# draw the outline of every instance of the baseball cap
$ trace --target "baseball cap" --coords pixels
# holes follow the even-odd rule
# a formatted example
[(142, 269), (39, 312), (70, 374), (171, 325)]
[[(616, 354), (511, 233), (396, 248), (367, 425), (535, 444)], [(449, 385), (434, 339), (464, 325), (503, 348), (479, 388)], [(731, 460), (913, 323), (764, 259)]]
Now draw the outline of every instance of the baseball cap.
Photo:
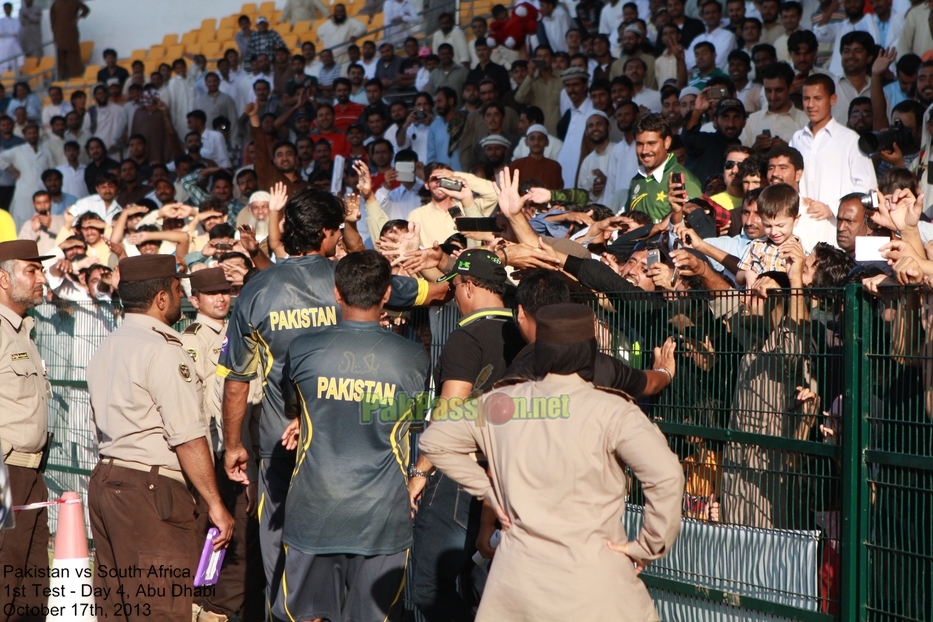
[(740, 100), (733, 98), (725, 98), (727, 99), (720, 100), (716, 107), (715, 114), (717, 117), (729, 110), (734, 110), (745, 116), (746, 112), (744, 106)]
[(701, 91), (695, 87), (689, 86), (681, 90), (679, 95), (680, 99), (682, 99), (687, 96), (691, 95), (695, 97), (700, 95)]
[(223, 267), (216, 267), (197, 271), (191, 274), (190, 281), (192, 289), (202, 293), (218, 293), (231, 291), (231, 284), (225, 278)]
[(260, 23), (264, 23), (268, 24), (268, 20), (265, 16), (261, 16), (256, 19), (256, 23), (258, 24)]
[(14, 240), (0, 243), (0, 262), (13, 260), (30, 261), (43, 261), (55, 257), (52, 255), (40, 255), (36, 241), (30, 240)]
[(454, 269), (447, 275), (437, 279), (438, 283), (452, 280), (457, 275), (473, 277), (490, 281), (503, 282), (507, 281), (507, 274), (501, 260), (493, 253), (484, 249), (472, 249), (462, 252), (457, 259)]
[(176, 261), (174, 256), (161, 254), (154, 255), (141, 255), (120, 260), (118, 264), (121, 281), (132, 282), (172, 277), (177, 278), (190, 278), (191, 275), (178, 273), (176, 269)]

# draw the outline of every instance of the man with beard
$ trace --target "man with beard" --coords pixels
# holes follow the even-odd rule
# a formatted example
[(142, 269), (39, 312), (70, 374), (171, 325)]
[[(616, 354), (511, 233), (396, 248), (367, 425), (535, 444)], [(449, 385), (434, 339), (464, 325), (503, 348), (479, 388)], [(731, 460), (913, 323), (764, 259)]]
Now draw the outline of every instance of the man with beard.
[(870, 70), (877, 55), (877, 48), (870, 34), (856, 30), (845, 35), (841, 39), (842, 52), (841, 63), (843, 73), (837, 74), (836, 85), (836, 92), (837, 100), (832, 112), (835, 120), (840, 124), (844, 124), (847, 118), (850, 103), (857, 97), (870, 97), (871, 79)]
[[(465, 113), (456, 110), (457, 97), (456, 93), (451, 87), (439, 87), (434, 97), (435, 109), (435, 119), (429, 127), (428, 134), (427, 162), (431, 163), (436, 162), (451, 166), (455, 171), (460, 171), (459, 151), (458, 147), (466, 117)], [(478, 49), (482, 52), (482, 46)]]
[[(614, 119), (616, 127), (622, 136), (621, 140), (613, 144), (611, 148), (607, 168), (602, 170), (606, 173), (606, 184), (603, 193), (603, 203), (613, 209), (624, 207), (624, 202), (628, 193), (630, 181), (637, 172), (638, 162), (635, 152), (634, 126), (639, 114), (639, 107), (633, 102), (622, 102), (615, 112)], [(676, 98), (676, 87), (674, 93)]]
[[(205, 534), (199, 529), (198, 505), (188, 485), (195, 488), (212, 524), (220, 530), (213, 543), (215, 550), (224, 549), (232, 537), (235, 521), (224, 505), (215, 477), (210, 445), (209, 422), (201, 411), (199, 399), (200, 383), (193, 377), (192, 360), (182, 345), (181, 335), (170, 327), (181, 318), (182, 288), (174, 257), (169, 255), (144, 255), (121, 260), (119, 291), (125, 315), (123, 324), (102, 343), (87, 366), (87, 379), (92, 409), (91, 422), (101, 458), (91, 477), (87, 498), (98, 565), (125, 567), (129, 560), (166, 559), (179, 568), (195, 569)], [(146, 598), (154, 615), (163, 619), (180, 619), (191, 614), (191, 592), (172, 590), (173, 582), (191, 591), (191, 579), (161, 578), (118, 579), (98, 573), (94, 586), (119, 595), (122, 583), (129, 595), (144, 585), (155, 587), (158, 595)], [(152, 501), (155, 488), (170, 502), (172, 520), (165, 519), (165, 509)], [(112, 617), (119, 618), (124, 596), (102, 603)]]
[(341, 46), (347, 42), (355, 42), (357, 38), (366, 32), (365, 24), (354, 18), (348, 18), (345, 4), (335, 4), (332, 18), (319, 26), (317, 32), (322, 45), (326, 49), (340, 49), (335, 59), (337, 63), (342, 64), (346, 63), (348, 59), (345, 45)]
[(585, 136), (593, 146), (593, 150), (583, 159), (580, 168), (577, 186), (589, 193), (590, 202), (605, 203), (604, 197), (607, 181), (607, 174), (609, 167), (610, 153), (614, 145), (609, 141), (609, 127), (610, 121), (607, 115), (601, 111), (593, 110), (587, 120)]
[(461, 96), (463, 104), (460, 109), (469, 114), (471, 112), (478, 109), (480, 104), (479, 93), (479, 84), (468, 80), (464, 84)]
[(783, 25), (779, 22), (779, 4), (778, 0), (762, 0), (759, 9), (762, 23), (761, 42), (773, 45), (778, 38), (782, 36), (785, 32)]
[(873, 126), (872, 119), (873, 114), (872, 109), (872, 103), (869, 98), (860, 96), (850, 101), (846, 127), (858, 133), (870, 132)]
[(661, 113), (670, 126), (674, 134), (680, 134), (684, 122), (684, 118), (680, 104), (680, 92), (675, 86), (667, 85), (661, 89), (660, 94), (662, 106)]
[(592, 104), (587, 95), (587, 87), (590, 75), (584, 70), (576, 67), (571, 67), (562, 73), (561, 78), (566, 92), (570, 101), (570, 105), (558, 125), (558, 137), (565, 141), (557, 160), (561, 164), (565, 188), (571, 188), (576, 186), (583, 145), (582, 140), (588, 120), (593, 109)]
[(95, 104), (88, 109), (92, 120), (92, 133), (103, 140), (108, 150), (109, 155), (119, 157), (122, 147), (120, 143), (123, 117), (122, 106), (109, 102), (109, 92), (106, 86), (98, 85), (93, 92)]
[[(484, 119), (484, 112), (487, 105), (496, 102), (500, 102), (500, 94), (494, 80), (486, 79), (480, 83), (480, 99), (482, 107), (468, 114), (460, 144), (460, 161), (462, 170), (469, 171), (474, 163), (473, 148), (480, 140), (488, 135), (489, 131)], [(504, 134), (512, 136), (518, 134), (519, 118), (515, 110), (510, 107), (504, 107), (504, 116), (501, 130)]]
[[(42, 358), (30, 335), (35, 320), (27, 312), (43, 302), (43, 287), (47, 282), (41, 262), (53, 256), (40, 256), (36, 242), (31, 240), (0, 242), (0, 383), (5, 388), (0, 393), (0, 412), (4, 413), (0, 425), (0, 436), (3, 440), (3, 460), (6, 464), (13, 504), (20, 505), (48, 501), (48, 493), (40, 467), (44, 452), (49, 450), (47, 433), (48, 415), (47, 401), (51, 397)], [(4, 574), (0, 586), (10, 607), (44, 607), (47, 602), (41, 588), (48, 589), (48, 509), (42, 508), (17, 514), (14, 528), (5, 534), (4, 546), (0, 550), (0, 563), (25, 572)], [(38, 577), (25, 582), (32, 585), (24, 585), (23, 576)]]
[(710, 104), (706, 89), (696, 99), (695, 108), (685, 120), (682, 138), (687, 151), (687, 167), (699, 180), (704, 181), (719, 174), (729, 144), (738, 144), (746, 123), (744, 105), (737, 99), (728, 98), (720, 100), (716, 107), (713, 117), (716, 132), (711, 134), (700, 131), (700, 122), (704, 113), (710, 109)]
[[(846, 19), (837, 23), (831, 23), (832, 14), (839, 6), (835, 3), (828, 3), (822, 10), (822, 15), (820, 21), (814, 25), (813, 32), (819, 42), (824, 43), (833, 43), (833, 54), (828, 68), (829, 72), (840, 77), (846, 68), (843, 57), (845, 53), (845, 36), (854, 32), (861, 32), (869, 34), (872, 44), (881, 40), (878, 28), (871, 13), (865, 14), (865, 3), (860, 0), (843, 0), (842, 4)], [(863, 44), (867, 53), (874, 57), (874, 48)], [(837, 115), (836, 120), (841, 122)]]
[(625, 69), (628, 60), (634, 58), (640, 58), (645, 63), (645, 86), (650, 89), (657, 89), (658, 85), (656, 76), (654, 56), (645, 52), (642, 48), (642, 32), (638, 25), (632, 23), (623, 30), (621, 38), (621, 47), (619, 58), (613, 62), (609, 74), (609, 80), (620, 75), (627, 75)]
[(645, 81), (646, 77), (647, 65), (639, 58), (629, 58), (625, 63), (625, 75), (632, 81), (633, 87), (633, 100), (642, 108), (650, 112), (661, 112), (661, 107), (660, 93), (658, 91), (648, 88)]

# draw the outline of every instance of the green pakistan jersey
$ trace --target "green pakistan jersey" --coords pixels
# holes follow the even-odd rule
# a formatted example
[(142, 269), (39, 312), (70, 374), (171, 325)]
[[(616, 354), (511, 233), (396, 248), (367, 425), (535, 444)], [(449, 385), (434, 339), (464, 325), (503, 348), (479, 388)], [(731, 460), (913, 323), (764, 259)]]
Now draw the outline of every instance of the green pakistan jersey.
[(631, 181), (629, 193), (626, 203), (626, 211), (640, 211), (649, 214), (656, 224), (664, 219), (670, 211), (670, 205), (668, 199), (668, 181), (672, 172), (683, 172), (688, 198), (696, 198), (702, 196), (702, 188), (699, 182), (693, 174), (678, 163), (673, 154), (669, 154), (668, 158), (662, 170), (648, 175), (641, 165), (638, 171)]
[(412, 535), (406, 468), (408, 461), (408, 429), (413, 416), (418, 416), (411, 399), (425, 399), (430, 363), (423, 346), (380, 328), (376, 322), (344, 321), (337, 327), (298, 337), (290, 344), (284, 368), (284, 400), (287, 414), (301, 419), (301, 431), (294, 469), (286, 503), (283, 543), (307, 554), (389, 555), (411, 547)]
[[(340, 311), (334, 296), (334, 274), (336, 262), (319, 255), (286, 259), (256, 274), (241, 291), (230, 318), (227, 334), (222, 344), (217, 373), (221, 378), (247, 382), (261, 373), (264, 391), (260, 421), (260, 457), (286, 456), (288, 452), (281, 446), (281, 437), (289, 421), (284, 412), (281, 387), (283, 362), (290, 343), (301, 335), (335, 325), (340, 321)], [(392, 278), (392, 291), (388, 306), (395, 308), (406, 308), (425, 302), (428, 290), (427, 282), (405, 277)]]

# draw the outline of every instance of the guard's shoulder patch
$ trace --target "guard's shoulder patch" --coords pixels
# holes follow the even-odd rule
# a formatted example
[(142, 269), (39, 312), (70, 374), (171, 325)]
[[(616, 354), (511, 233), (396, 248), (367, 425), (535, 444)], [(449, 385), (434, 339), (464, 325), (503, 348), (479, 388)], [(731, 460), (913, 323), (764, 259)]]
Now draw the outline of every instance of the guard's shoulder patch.
[(197, 335), (198, 331), (203, 327), (200, 323), (193, 323), (184, 330), (184, 334)]
[(179, 339), (173, 335), (166, 332), (161, 331), (153, 327), (152, 330), (156, 333), (164, 338), (166, 342), (170, 343), (174, 345), (183, 345)]

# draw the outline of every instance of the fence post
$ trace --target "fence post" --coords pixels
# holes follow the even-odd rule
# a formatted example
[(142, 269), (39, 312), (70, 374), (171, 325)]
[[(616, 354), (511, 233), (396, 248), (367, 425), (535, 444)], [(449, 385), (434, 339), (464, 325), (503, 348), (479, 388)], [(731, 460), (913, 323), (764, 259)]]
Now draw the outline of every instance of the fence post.
[(848, 621), (865, 620), (868, 586), (866, 534), (868, 528), (870, 496), (868, 490), (868, 475), (863, 452), (869, 437), (867, 428), (869, 412), (870, 392), (863, 387), (869, 373), (866, 357), (866, 340), (871, 336), (871, 303), (864, 301), (860, 284), (846, 285), (844, 314), (845, 330), (843, 362), (844, 384), (842, 423), (842, 488), (841, 515), (840, 620)]

